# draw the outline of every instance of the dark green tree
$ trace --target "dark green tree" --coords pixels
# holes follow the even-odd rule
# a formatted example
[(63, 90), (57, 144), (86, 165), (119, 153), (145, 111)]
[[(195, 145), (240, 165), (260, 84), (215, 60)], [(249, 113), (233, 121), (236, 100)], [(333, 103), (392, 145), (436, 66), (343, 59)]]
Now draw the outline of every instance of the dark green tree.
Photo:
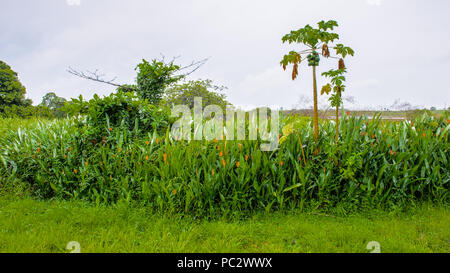
[(60, 97), (58, 97), (54, 92), (50, 92), (45, 95), (44, 96), (42, 100), (41, 105), (49, 108), (55, 117), (62, 118), (60, 117), (65, 117), (66, 113), (60, 109), (65, 106), (66, 100), (67, 99)]
[(217, 105), (224, 109), (225, 109), (227, 105), (232, 105), (226, 99), (226, 94), (221, 93), (226, 87), (214, 85), (211, 80), (198, 80), (194, 81), (190, 81), (182, 84), (177, 84), (167, 89), (161, 104), (170, 107), (174, 105), (187, 105), (192, 109), (194, 105), (194, 97), (202, 97), (202, 106), (204, 107), (210, 105)]
[(30, 106), (32, 102), (28, 99), (25, 98), (26, 90), (19, 80), (16, 72), (11, 69), (11, 67), (4, 62), (0, 60), (0, 112), (4, 112), (6, 106), (10, 107), (14, 105), (19, 106)]

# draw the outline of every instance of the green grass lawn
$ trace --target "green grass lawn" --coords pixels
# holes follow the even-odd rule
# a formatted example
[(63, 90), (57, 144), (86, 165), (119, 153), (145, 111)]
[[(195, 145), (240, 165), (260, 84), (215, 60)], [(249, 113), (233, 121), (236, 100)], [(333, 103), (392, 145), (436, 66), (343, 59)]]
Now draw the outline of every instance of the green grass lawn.
[(408, 213), (392, 214), (380, 212), (343, 218), (330, 216), (310, 214), (279, 214), (259, 215), (247, 220), (232, 220), (198, 221), (185, 219), (175, 216), (162, 216), (152, 215), (143, 208), (130, 208), (126, 206), (97, 207), (81, 202), (43, 201), (7, 196), (2, 196), (0, 200), (0, 252), (68, 252), (65, 247), (69, 241), (78, 241), (81, 246), (81, 252), (207, 252), (235, 252), (239, 253), (252, 252), (285, 252), (294, 253), (317, 252), (369, 252), (366, 248), (368, 241), (378, 241), (381, 246), (381, 252), (450, 252), (450, 211), (445, 208), (423, 206)]

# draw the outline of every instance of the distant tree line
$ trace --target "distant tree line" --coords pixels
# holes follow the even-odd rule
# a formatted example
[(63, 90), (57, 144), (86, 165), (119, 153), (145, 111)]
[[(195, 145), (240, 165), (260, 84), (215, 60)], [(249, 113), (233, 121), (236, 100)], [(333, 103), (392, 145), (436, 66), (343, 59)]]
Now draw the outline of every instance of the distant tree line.
[(17, 117), (21, 118), (36, 117), (56, 118), (65, 117), (65, 113), (61, 110), (66, 101), (64, 98), (59, 97), (53, 92), (48, 93), (44, 96), (42, 101), (39, 105), (35, 106), (32, 105), (32, 100), (25, 97), (26, 93), (26, 89), (19, 80), (17, 72), (13, 71), (9, 65), (2, 61), (0, 61), (0, 117)]

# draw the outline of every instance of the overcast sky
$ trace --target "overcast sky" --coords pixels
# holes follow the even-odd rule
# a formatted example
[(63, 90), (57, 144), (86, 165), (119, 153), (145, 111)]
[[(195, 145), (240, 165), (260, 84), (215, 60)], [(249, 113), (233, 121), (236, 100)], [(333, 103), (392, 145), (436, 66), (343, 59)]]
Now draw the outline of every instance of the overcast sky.
[[(182, 56), (177, 60), (181, 65), (210, 56), (209, 61), (188, 79), (212, 79), (215, 84), (229, 87), (225, 92), (232, 104), (243, 106), (280, 106), (291, 109), (302, 98), (312, 97), (312, 72), (305, 62), (301, 66), (299, 79), (292, 81), (289, 72), (283, 71), (279, 64), (283, 55), (291, 50), (300, 50), (300, 46), (282, 44), (281, 37), (288, 32), (319, 21), (333, 19), (339, 22), (340, 41), (356, 50), (356, 56), (346, 60), (348, 71), (346, 95), (355, 97), (359, 106), (391, 105), (397, 98), (420, 106), (450, 107), (449, 71), (450, 65), (450, 22), (449, 18), (450, 0), (318, 0), (312, 1), (220, 0), (163, 0), (0, 0), (0, 58), (11, 66), (27, 89), (27, 96), (38, 104), (44, 94), (51, 91), (65, 98), (77, 97), (80, 93), (89, 99), (94, 93), (106, 95), (115, 90), (109, 86), (95, 83), (72, 76), (66, 70), (69, 66), (82, 70), (99, 70), (109, 78), (117, 77), (117, 83), (133, 83), (136, 75), (134, 68), (143, 58), (149, 60), (165, 55), (168, 60), (174, 56)], [(336, 66), (335, 60), (321, 61), (320, 72)], [(325, 79), (319, 79), (319, 86), (325, 83)]]

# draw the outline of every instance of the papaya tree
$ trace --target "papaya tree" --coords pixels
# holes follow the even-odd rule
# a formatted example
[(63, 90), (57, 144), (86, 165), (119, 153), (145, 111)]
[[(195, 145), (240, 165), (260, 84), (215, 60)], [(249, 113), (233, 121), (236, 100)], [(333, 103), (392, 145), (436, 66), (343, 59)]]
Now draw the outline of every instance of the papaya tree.
[(341, 66), (339, 69), (333, 70), (333, 69), (329, 71), (322, 73), (322, 77), (323, 76), (331, 78), (330, 83), (323, 86), (321, 91), (321, 95), (325, 94), (329, 95), (331, 91), (332, 93), (329, 99), (331, 106), (335, 108), (336, 120), (336, 136), (335, 138), (337, 143), (339, 136), (339, 108), (342, 104), (342, 94), (345, 90), (345, 86), (344, 83), (346, 79), (344, 75), (346, 72), (346, 68)]
[[(331, 45), (334, 41), (339, 40), (339, 34), (331, 32), (338, 24), (336, 21), (330, 20), (326, 22), (322, 21), (318, 23), (318, 28), (315, 28), (309, 25), (297, 30), (291, 32), (282, 37), (282, 42), (291, 44), (293, 43), (306, 46), (306, 49), (298, 51), (291, 51), (285, 55), (280, 63), (285, 71), (289, 64), (293, 64), (292, 76), (292, 80), (295, 80), (299, 74), (299, 66), (306, 54), (309, 66), (312, 67), (313, 81), (314, 113), (314, 136), (317, 141), (319, 137), (318, 114), (318, 99), (317, 90), (316, 67), (319, 66), (320, 58), (318, 51), (321, 50), (321, 55), (325, 58), (338, 58), (340, 64), (344, 65), (343, 58), (348, 55), (352, 55), (353, 57), (354, 52), (352, 49), (341, 44)], [(336, 49), (336, 55), (340, 55), (342, 57), (331, 56), (330, 52), (330, 48)]]

